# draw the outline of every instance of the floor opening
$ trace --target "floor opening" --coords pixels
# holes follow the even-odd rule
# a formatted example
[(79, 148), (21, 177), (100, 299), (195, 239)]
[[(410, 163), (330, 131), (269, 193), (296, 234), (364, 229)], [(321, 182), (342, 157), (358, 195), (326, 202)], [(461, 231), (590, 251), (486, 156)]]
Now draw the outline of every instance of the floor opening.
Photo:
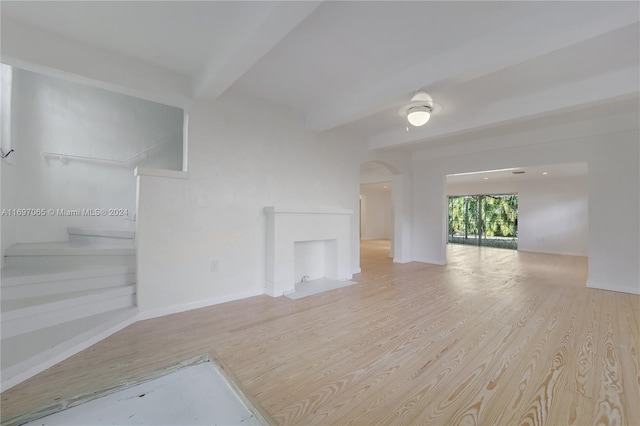
[(259, 425), (260, 423), (235, 392), (221, 372), (210, 361), (182, 368), (165, 375), (75, 406), (28, 423), (27, 426), (73, 425), (135, 425), (178, 424), (201, 425), (228, 424)]

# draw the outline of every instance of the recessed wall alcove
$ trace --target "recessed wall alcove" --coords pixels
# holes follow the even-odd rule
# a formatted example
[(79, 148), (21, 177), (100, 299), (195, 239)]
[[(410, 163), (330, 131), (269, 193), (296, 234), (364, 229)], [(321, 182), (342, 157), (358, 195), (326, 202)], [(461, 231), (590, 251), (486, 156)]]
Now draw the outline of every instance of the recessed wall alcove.
[[(338, 280), (347, 280), (352, 278), (350, 256), (350, 224), (353, 211), (348, 209), (304, 208), (275, 207), (264, 207), (267, 218), (266, 229), (266, 273), (265, 290), (267, 294), (276, 297), (295, 291), (295, 283), (300, 281), (302, 277), (297, 277), (296, 273), (310, 275), (302, 271), (309, 270), (311, 275), (324, 275), (327, 279)], [(321, 276), (310, 276), (310, 278), (321, 278)]]

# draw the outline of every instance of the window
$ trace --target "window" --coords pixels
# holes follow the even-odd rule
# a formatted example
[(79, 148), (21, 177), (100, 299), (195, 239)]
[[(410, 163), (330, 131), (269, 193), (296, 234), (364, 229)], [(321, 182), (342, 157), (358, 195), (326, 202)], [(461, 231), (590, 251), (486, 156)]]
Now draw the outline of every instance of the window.
[(11, 140), (11, 99), (12, 77), (12, 67), (5, 64), (0, 64), (0, 121), (1, 125), (0, 144), (2, 158), (10, 152), (12, 147)]
[(488, 195), (454, 196), (449, 197), (448, 210), (448, 243), (475, 245), (513, 249), (517, 249), (518, 213), (518, 197), (516, 193), (506, 195)]

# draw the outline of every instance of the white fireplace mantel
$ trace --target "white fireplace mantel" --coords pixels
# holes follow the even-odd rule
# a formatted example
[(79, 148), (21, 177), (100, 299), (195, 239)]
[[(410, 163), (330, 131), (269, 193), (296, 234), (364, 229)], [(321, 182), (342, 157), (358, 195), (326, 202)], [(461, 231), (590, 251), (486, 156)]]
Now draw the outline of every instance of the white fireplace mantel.
[(294, 246), (296, 242), (323, 241), (327, 242), (325, 255), (330, 262), (325, 272), (328, 279), (337, 280), (347, 280), (352, 278), (350, 256), (350, 224), (353, 211), (348, 209), (313, 207), (298, 208), (283, 206), (272, 206), (263, 208), (267, 216), (266, 227), (266, 275), (265, 290), (267, 294), (275, 297), (295, 291), (294, 262)]

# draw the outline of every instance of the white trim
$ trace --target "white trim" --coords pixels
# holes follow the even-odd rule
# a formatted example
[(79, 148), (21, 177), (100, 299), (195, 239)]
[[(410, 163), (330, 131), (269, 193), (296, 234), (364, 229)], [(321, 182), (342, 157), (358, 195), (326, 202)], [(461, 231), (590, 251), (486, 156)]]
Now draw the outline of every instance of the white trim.
[(186, 172), (188, 171), (188, 157), (189, 159), (188, 152), (189, 142), (188, 135), (189, 125), (188, 127), (189, 119), (189, 114), (186, 108), (183, 111), (183, 133), (182, 131), (183, 137), (183, 171)]
[(618, 292), (631, 294), (640, 295), (640, 287), (632, 288), (624, 286), (618, 285), (606, 285), (599, 283), (595, 283), (591, 280), (587, 280), (586, 287), (589, 288)]
[(359, 267), (356, 268), (352, 270), (352, 274), (358, 274), (362, 272), (361, 268)]
[[(408, 263), (412, 262), (413, 260), (397, 258), (393, 258), (393, 263), (397, 263), (401, 264)], [(426, 262), (429, 263), (431, 262)]]
[(228, 302), (265, 294), (265, 288), (260, 288), (258, 289), (229, 295), (225, 296), (177, 305), (169, 306), (142, 312), (138, 313), (137, 320), (140, 321), (155, 318), (167, 315), (201, 308)]
[(189, 179), (190, 175), (189, 172), (185, 171), (158, 169), (137, 167), (134, 170), (134, 176), (146, 176), (161, 177), (177, 179)]
[(436, 259), (417, 258), (412, 261), (419, 262), (429, 264), (439, 265), (442, 266), (447, 265), (447, 264), (446, 260), (441, 259), (435, 260)]
[(267, 295), (271, 297), (279, 297), (284, 295), (284, 290), (281, 294), (277, 294), (273, 291), (274, 287), (273, 282), (271, 282), (267, 280), (265, 280), (265, 285), (264, 294)]
[(587, 258), (588, 256), (587, 254), (581, 253), (570, 252), (554, 251), (532, 250), (520, 249), (518, 247), (517, 252), (532, 253), (548, 254), (557, 255), (561, 255), (579, 257), (583, 257)]
[(0, 146), (3, 155), (8, 155), (1, 160), (9, 164), (13, 164), (13, 157), (8, 154), (12, 148), (11, 127), (12, 103), (13, 67), (10, 65), (3, 63), (0, 66), (0, 110), (3, 116), (0, 125)]
[(298, 207), (269, 206), (268, 206), (264, 208), (265, 214), (334, 214), (349, 215), (353, 214), (353, 210), (349, 209), (331, 208), (320, 208)]
[(137, 321), (137, 307), (130, 317), (112, 326), (101, 332), (83, 340), (84, 333), (74, 338), (65, 344), (71, 344), (69, 348), (40, 362), (38, 360), (48, 356), (56, 347), (37, 355), (36, 359), (30, 358), (3, 371), (3, 376), (10, 375), (12, 371), (21, 370), (25, 368), (25, 366), (35, 362), (36, 364), (20, 372), (8, 379), (2, 381), (0, 391), (3, 392), (20, 383), (51, 367), (60, 362), (78, 353), (103, 340)]

